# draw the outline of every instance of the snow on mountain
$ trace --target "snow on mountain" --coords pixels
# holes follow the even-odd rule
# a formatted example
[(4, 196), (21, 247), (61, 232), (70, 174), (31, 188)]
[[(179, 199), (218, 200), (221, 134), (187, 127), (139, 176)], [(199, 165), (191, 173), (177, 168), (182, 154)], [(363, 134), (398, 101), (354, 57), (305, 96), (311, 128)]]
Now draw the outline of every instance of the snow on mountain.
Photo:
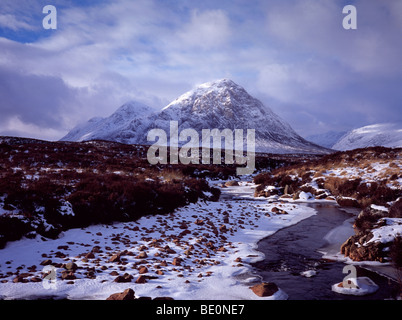
[(306, 140), (310, 141), (318, 145), (328, 148), (332, 148), (334, 144), (340, 140), (347, 132), (348, 131), (343, 131), (339, 132), (335, 131), (331, 131), (321, 134), (309, 135), (311, 136), (306, 137)]
[[(153, 144), (154, 142), (147, 141), (147, 133), (154, 128), (162, 129), (169, 135), (171, 121), (178, 121), (179, 131), (188, 128), (195, 129), (201, 138), (201, 129), (243, 129), (245, 138), (247, 129), (255, 129), (256, 151), (279, 153), (328, 153), (328, 150), (305, 140), (294, 131), (289, 124), (284, 121), (269, 108), (264, 106), (261, 102), (248, 94), (245, 89), (228, 79), (223, 79), (205, 83), (182, 95), (158, 112), (150, 114), (123, 114), (126, 118), (122, 120), (120, 109), (106, 120), (96, 120), (86, 126), (73, 129), (63, 140), (79, 141), (93, 139), (103, 139), (132, 144)], [(111, 119), (119, 119), (116, 123)]]
[(141, 120), (155, 111), (154, 109), (144, 104), (134, 101), (132, 101), (125, 104), (118, 109), (110, 116), (106, 118), (97, 117), (91, 119), (87, 122), (79, 125), (74, 128), (65, 136), (60, 141), (85, 141), (97, 139), (121, 142), (126, 138), (131, 136), (128, 132), (124, 132), (129, 125), (141, 124)]
[(358, 148), (362, 148), (374, 146), (395, 147), (402, 147), (402, 124), (392, 123), (384, 123), (380, 124), (375, 124), (367, 126), (352, 130), (344, 136), (335, 144), (334, 143), (333, 149), (342, 151), (346, 150), (350, 150)]

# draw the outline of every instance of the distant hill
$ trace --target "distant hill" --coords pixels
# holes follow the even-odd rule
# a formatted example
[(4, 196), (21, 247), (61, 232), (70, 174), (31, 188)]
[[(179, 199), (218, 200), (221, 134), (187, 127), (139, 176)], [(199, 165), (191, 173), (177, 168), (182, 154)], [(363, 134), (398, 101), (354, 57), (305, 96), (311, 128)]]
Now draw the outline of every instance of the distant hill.
[(342, 151), (376, 146), (380, 146), (393, 148), (402, 147), (402, 124), (394, 123), (384, 123), (382, 124), (375, 124), (355, 129), (349, 132), (341, 138), (338, 142), (333, 145), (333, 149)]

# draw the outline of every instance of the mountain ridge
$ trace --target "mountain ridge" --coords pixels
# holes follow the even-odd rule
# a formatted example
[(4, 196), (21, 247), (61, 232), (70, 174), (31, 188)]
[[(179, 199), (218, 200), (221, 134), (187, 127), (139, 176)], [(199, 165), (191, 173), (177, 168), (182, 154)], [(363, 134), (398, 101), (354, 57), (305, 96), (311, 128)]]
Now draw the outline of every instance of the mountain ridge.
[(333, 149), (343, 151), (355, 149), (360, 148), (379, 146), (395, 148), (402, 147), (402, 123), (379, 123), (366, 126), (351, 130), (346, 134), (338, 141), (333, 145)]
[(113, 124), (116, 126), (107, 127), (103, 120), (76, 128), (60, 140), (69, 140), (78, 141), (77, 137), (84, 140), (93, 139), (111, 140), (131, 144), (151, 144), (147, 139), (147, 134), (151, 129), (159, 128), (169, 133), (170, 121), (178, 121), (180, 130), (191, 128), (200, 133), (202, 129), (244, 129), (255, 129), (256, 137), (255, 141), (256, 151), (275, 153), (316, 153), (321, 154), (330, 153), (331, 151), (306, 140), (296, 133), (287, 122), (283, 120), (268, 107), (264, 106), (260, 101), (248, 94), (246, 90), (229, 79), (225, 78), (220, 80), (204, 83), (181, 95), (159, 111), (137, 115), (126, 120), (119, 116), (122, 110), (120, 108), (108, 118), (107, 125), (114, 123), (110, 119), (120, 119), (120, 121)]

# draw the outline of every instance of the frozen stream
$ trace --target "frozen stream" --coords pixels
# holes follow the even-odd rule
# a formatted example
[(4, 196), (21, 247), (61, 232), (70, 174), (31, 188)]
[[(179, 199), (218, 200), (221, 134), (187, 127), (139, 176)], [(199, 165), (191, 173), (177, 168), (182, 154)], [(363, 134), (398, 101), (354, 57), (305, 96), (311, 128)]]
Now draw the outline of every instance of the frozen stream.
[(257, 249), (266, 255), (264, 260), (254, 264), (255, 270), (264, 280), (274, 282), (288, 294), (290, 300), (356, 300), (367, 299), (380, 300), (392, 297), (393, 284), (389, 279), (369, 270), (357, 267), (358, 276), (366, 276), (373, 280), (380, 288), (376, 293), (362, 297), (343, 295), (331, 291), (331, 285), (342, 281), (347, 274), (342, 273), (345, 263), (324, 259), (322, 252), (335, 253), (339, 251), (341, 243), (349, 236), (353, 234), (352, 224), (353, 220), (352, 215), (341, 210), (332, 204), (325, 204), (315, 203), (310, 205), (317, 209), (317, 214), (294, 225), (280, 230), (274, 234), (260, 241)]

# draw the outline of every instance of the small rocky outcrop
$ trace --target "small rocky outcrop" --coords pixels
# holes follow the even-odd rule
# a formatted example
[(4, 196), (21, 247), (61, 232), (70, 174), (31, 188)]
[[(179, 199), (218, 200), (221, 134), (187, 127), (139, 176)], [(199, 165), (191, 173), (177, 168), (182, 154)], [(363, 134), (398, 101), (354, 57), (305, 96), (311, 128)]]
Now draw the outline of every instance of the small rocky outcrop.
[(381, 208), (383, 207), (370, 206), (362, 210), (359, 214), (354, 223), (355, 232), (356, 234), (348, 238), (342, 245), (340, 249), (341, 253), (348, 257), (354, 261), (374, 261), (385, 262), (385, 260), (388, 256), (388, 251), (384, 249), (391, 246), (393, 242), (387, 243), (379, 241), (369, 241), (374, 237), (372, 230), (386, 225), (386, 219), (382, 219), (388, 216), (388, 210)]
[(375, 261), (384, 262), (385, 257), (386, 255), (383, 249), (387, 246), (380, 242), (373, 242), (367, 243), (374, 235), (369, 231), (366, 232), (361, 232), (348, 238), (341, 246), (341, 253), (348, 257), (354, 261)]

